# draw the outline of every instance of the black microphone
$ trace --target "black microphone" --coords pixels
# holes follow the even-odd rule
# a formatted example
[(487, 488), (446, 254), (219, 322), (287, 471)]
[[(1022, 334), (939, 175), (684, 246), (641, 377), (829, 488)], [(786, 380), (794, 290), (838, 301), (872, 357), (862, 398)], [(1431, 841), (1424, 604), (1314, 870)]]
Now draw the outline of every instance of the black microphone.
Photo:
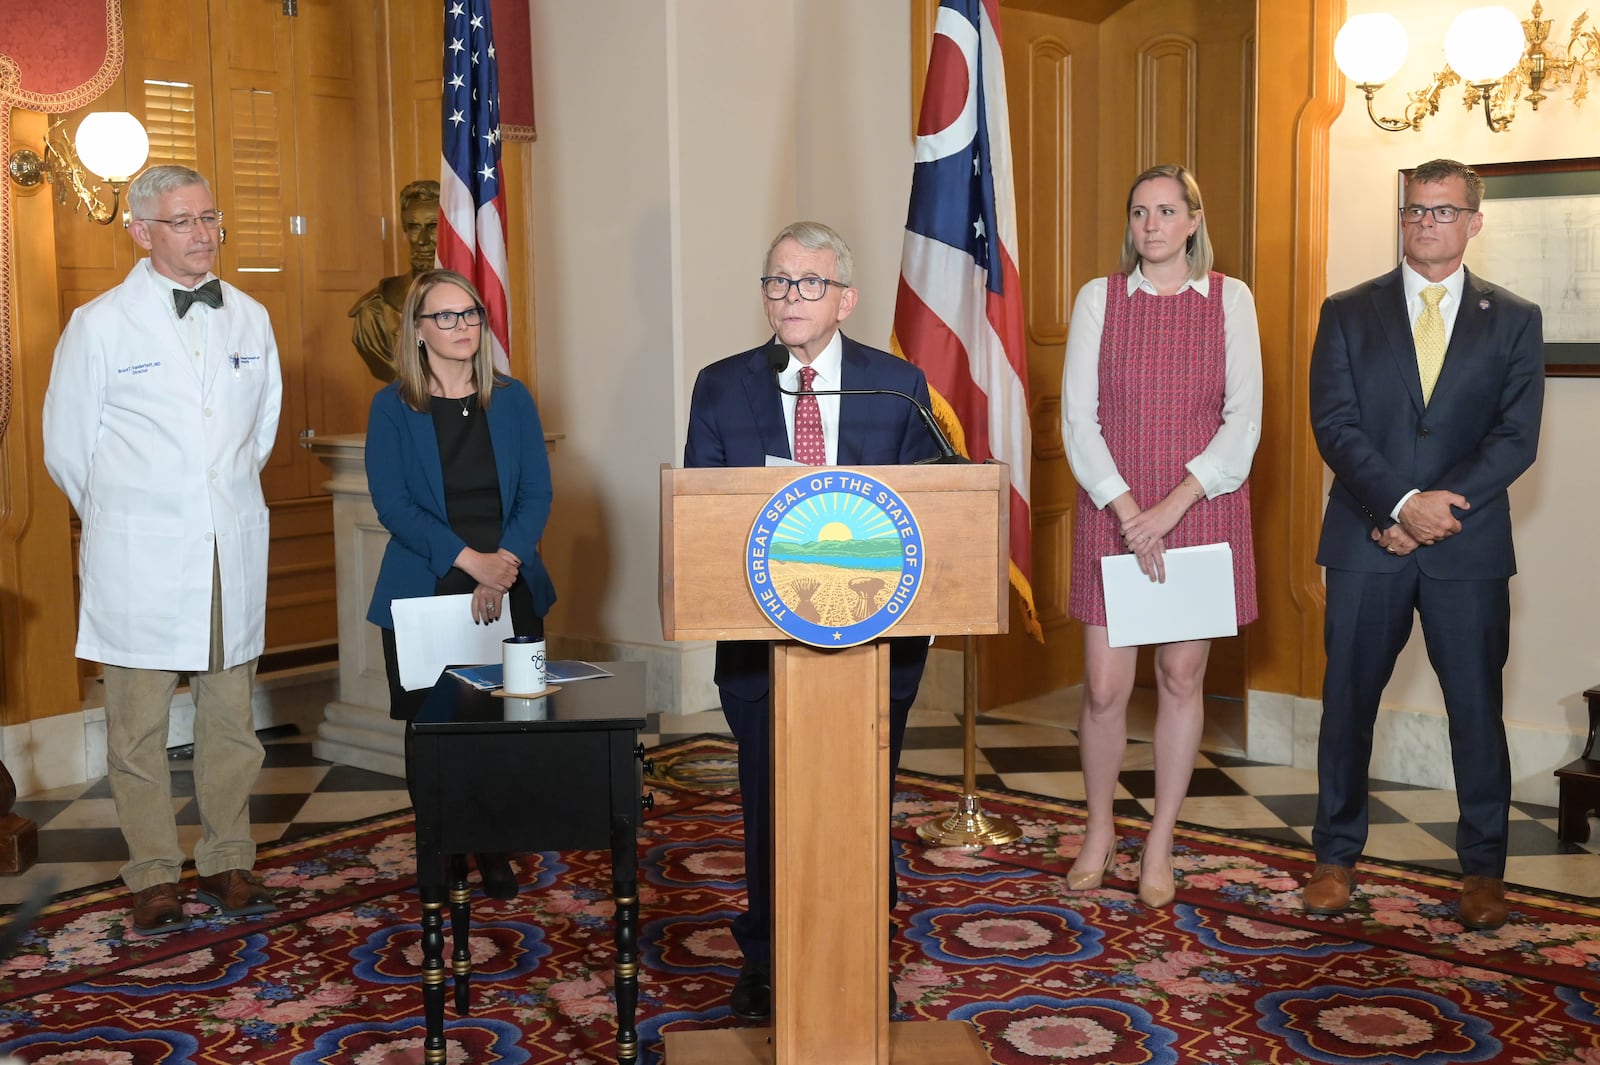
[(768, 347), (768, 360), (775, 377), (775, 384), (780, 392), (792, 396), (892, 395), (902, 398), (914, 406), (933, 439), (940, 453), (936, 458), (920, 460), (918, 464), (970, 464), (971, 460), (957, 453), (940, 428), (930, 410), (913, 396), (896, 390), (882, 389), (814, 390), (809, 392), (786, 389), (777, 378), (787, 367), (790, 355), (787, 349), (779, 343), (775, 342)]

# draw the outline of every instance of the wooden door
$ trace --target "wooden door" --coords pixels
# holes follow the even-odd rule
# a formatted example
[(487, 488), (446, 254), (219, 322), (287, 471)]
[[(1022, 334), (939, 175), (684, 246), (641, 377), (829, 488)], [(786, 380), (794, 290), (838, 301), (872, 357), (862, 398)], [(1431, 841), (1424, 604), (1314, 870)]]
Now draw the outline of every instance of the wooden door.
[(1093, 201), (1097, 182), (1094, 98), (1098, 81), (1098, 29), (1093, 21), (1003, 6), (1001, 24), (1010, 113), (1021, 276), (1023, 281), (1032, 428), (1031, 506), (1033, 522), (1033, 592), (1046, 644), (1042, 648), (1024, 629), (1015, 602), (1009, 635), (980, 640), (980, 706), (994, 706), (1065, 687), (1082, 679), (1082, 630), (1067, 617), (1075, 486), (1066, 462), (1059, 429), (1063, 361), (1073, 293), (1095, 273), (1099, 222), (1092, 210), (1073, 210), (1074, 205)]
[[(1124, 202), (1131, 179), (1157, 162), (1180, 162), (1195, 171), (1207, 200), (1208, 227), (1217, 250), (1218, 269), (1250, 281), (1250, 204), (1253, 200), (1254, 5), (1223, 0), (1002, 0), (1001, 23), (1010, 111), (1027, 334), (1034, 457), (1032, 475), (1034, 594), (1046, 640), (1044, 648), (1025, 634), (1015, 615), (1009, 636), (981, 641), (979, 703), (989, 708), (1082, 681), (1082, 628), (1066, 617), (1075, 487), (1060, 438), (1061, 376), (1072, 301), (1083, 283), (1116, 269), (1124, 227)], [(1207, 693), (1235, 697), (1245, 694), (1243, 637), (1214, 644)], [(1150, 683), (1149, 664), (1144, 662), (1140, 683)]]
[[(370, 398), (377, 387), (350, 342), (349, 306), (390, 269), (386, 259), (385, 166), (381, 164), (380, 21), (377, 0), (301, 0), (293, 17), (279, 0), (126, 0), (123, 9), (129, 44), (123, 84), (87, 110), (103, 109), (118, 101), (144, 122), (152, 140), (151, 164), (180, 163), (208, 176), (227, 231), (216, 272), (267, 307), (280, 351), (284, 385), (278, 436), (261, 481), (273, 516), (267, 611), (267, 645), (270, 650), (337, 642), (331, 503), (322, 486), (328, 472), (302, 445), (304, 436), (363, 431)], [(58, 227), (58, 278), (63, 320), (74, 308), (120, 281), (139, 254), (119, 225), (100, 229), (67, 222)]]

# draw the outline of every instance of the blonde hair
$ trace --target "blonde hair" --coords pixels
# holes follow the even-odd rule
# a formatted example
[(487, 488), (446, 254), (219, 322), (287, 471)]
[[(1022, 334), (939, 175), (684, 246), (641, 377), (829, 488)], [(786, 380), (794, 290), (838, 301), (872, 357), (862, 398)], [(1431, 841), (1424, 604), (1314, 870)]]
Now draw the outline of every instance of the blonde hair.
[[(434, 270), (417, 275), (406, 294), (393, 354), (393, 360), (401, 397), (408, 406), (420, 412), (428, 412), (431, 408), (430, 381), (433, 377), (418, 330), (418, 321), (427, 296), (435, 287), (447, 284), (456, 286), (468, 295), (476, 306), (483, 307), (481, 296), (470, 280), (454, 271)], [(508, 383), (496, 375), (493, 364), (489, 323), (485, 308), (478, 347), (472, 363), (474, 386), (481, 410), (489, 409), (493, 388)]]
[[(1187, 169), (1178, 164), (1163, 164), (1147, 169), (1136, 178), (1130, 187), (1125, 208), (1125, 216), (1130, 215), (1134, 193), (1145, 182), (1160, 178), (1170, 178), (1178, 182), (1189, 210), (1198, 220), (1197, 228), (1186, 242), (1186, 255), (1189, 265), (1189, 280), (1198, 281), (1208, 276), (1214, 262), (1214, 253), (1208, 235), (1199, 186)], [(1120, 262), (1120, 271), (1125, 274), (1131, 272), (1141, 261), (1135, 249), (1131, 216), (1127, 218)]]

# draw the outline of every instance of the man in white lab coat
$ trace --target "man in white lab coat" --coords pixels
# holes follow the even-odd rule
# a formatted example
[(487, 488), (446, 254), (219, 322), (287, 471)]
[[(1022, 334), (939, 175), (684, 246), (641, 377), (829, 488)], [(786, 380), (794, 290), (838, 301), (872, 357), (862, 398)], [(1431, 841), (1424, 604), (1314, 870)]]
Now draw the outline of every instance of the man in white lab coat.
[(173, 932), (189, 926), (178, 889), (184, 856), (177, 837), (166, 754), (171, 699), (182, 674), (188, 674), (196, 706), (194, 779), (204, 834), (196, 846), (197, 899), (233, 917), (275, 910), (270, 890), (252, 873), (255, 853), (247, 803), (264, 755), (253, 728), (251, 697), (256, 662), (263, 648), (269, 516), (259, 479), (275, 439), (282, 395), (278, 354), (267, 312), (257, 301), (213, 275), (223, 221), (203, 176), (185, 167), (158, 165), (142, 173), (128, 188), (129, 234), (148, 253), (121, 284), (75, 311), (59, 342), (44, 405), (45, 465), (82, 520), (78, 657), (104, 663), (109, 781), (130, 858), (121, 875), (133, 894), (132, 927), (145, 936)]

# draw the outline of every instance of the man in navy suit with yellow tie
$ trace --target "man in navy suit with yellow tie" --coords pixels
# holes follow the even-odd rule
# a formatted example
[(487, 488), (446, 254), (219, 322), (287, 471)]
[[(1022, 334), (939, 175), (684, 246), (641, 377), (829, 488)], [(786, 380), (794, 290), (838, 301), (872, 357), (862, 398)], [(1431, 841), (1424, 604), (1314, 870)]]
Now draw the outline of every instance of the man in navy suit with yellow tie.
[[(923, 372), (904, 360), (848, 339), (838, 328), (856, 305), (851, 250), (832, 228), (817, 222), (794, 222), (771, 242), (761, 280), (762, 302), (775, 336), (765, 345), (715, 362), (700, 371), (692, 394), (684, 467), (767, 466), (769, 457), (808, 464), (869, 465), (905, 464), (935, 457), (939, 451), (913, 404), (893, 395), (788, 396), (778, 386), (796, 392), (881, 389), (904, 393), (927, 407), (930, 393)], [(731, 998), (732, 1013), (747, 1020), (770, 1017), (771, 904), (770, 697), (769, 644), (751, 640), (718, 643), (714, 677), (728, 723), (738, 745), (748, 903), (746, 911), (733, 921), (733, 933), (745, 956)], [(890, 773), (897, 768), (909, 710), (916, 695), (928, 651), (925, 637), (890, 639)]]
[(1334, 474), (1316, 560), (1326, 568), (1326, 671), (1318, 761), (1319, 799), (1313, 842), (1318, 864), (1302, 895), (1308, 913), (1337, 913), (1347, 909), (1367, 830), (1368, 774), (1378, 702), (1412, 629), (1413, 614), (1420, 615), (1426, 648), (1444, 696), (1459, 805), (1456, 849), (1463, 876), (1459, 921), (1472, 929), (1493, 929), (1507, 920), (1504, 884), (1511, 779), (1502, 708), (1502, 672), (1509, 650), (1509, 578), (1515, 571), (1508, 487), (1534, 462), (1542, 412), (1544, 351), (1539, 307), (1468, 272), (1461, 263), (1468, 242), (1482, 228), (1482, 180), (1464, 164), (1442, 159), (1423, 164), (1410, 174), (1400, 215), (1404, 260), (1396, 270), (1328, 298), (1323, 306), (1310, 371), (1310, 417), (1320, 453)]

